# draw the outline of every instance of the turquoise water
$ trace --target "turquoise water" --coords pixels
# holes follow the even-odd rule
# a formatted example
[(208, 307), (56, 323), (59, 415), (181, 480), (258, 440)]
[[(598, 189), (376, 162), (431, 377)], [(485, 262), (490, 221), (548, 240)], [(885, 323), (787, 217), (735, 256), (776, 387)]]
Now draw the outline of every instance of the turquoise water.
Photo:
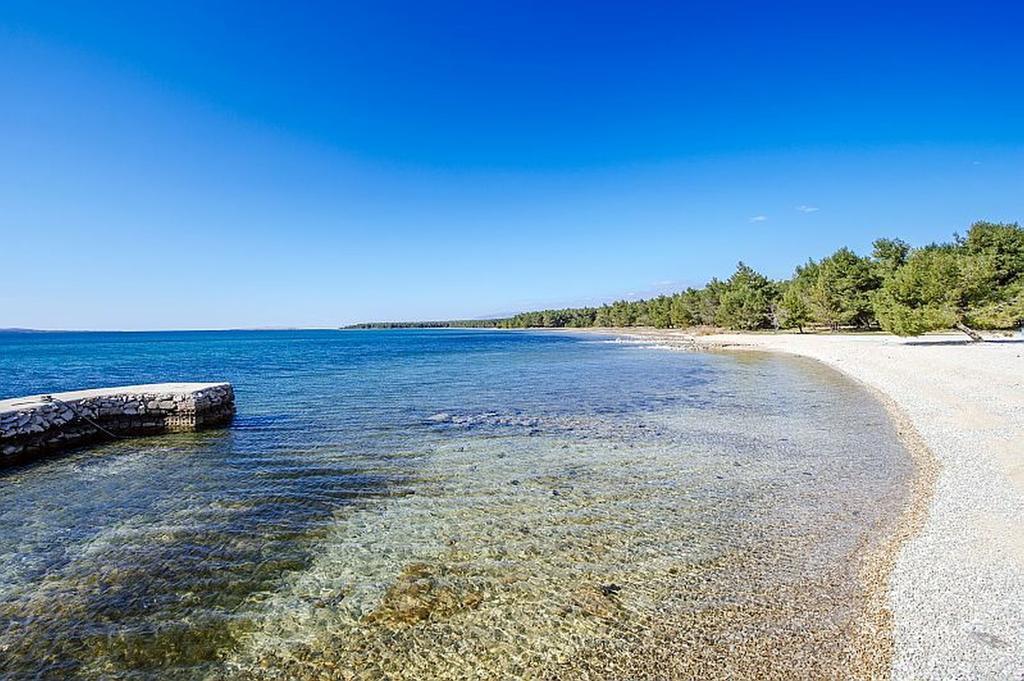
[(883, 530), (906, 495), (911, 468), (882, 408), (858, 386), (809, 361), (774, 356), (681, 353), (593, 336), (462, 330), (0, 334), (0, 397), (145, 382), (228, 380), (235, 385), (238, 415), (227, 430), (117, 442), (0, 472), (0, 671), (11, 677), (148, 678), (466, 678), (630, 674), (657, 660), (668, 675), (683, 675), (726, 640), (740, 648), (786, 631), (785, 605), (798, 605), (820, 616), (814, 625), (838, 640), (862, 592), (855, 556)]

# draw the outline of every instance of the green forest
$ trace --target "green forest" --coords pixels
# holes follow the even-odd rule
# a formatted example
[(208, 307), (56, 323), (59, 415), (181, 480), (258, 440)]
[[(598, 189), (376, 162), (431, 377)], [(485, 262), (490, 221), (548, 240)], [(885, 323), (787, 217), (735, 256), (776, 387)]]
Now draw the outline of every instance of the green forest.
[(965, 236), (955, 235), (952, 241), (913, 248), (901, 239), (876, 239), (871, 254), (862, 256), (845, 247), (820, 260), (810, 260), (796, 267), (789, 280), (773, 281), (742, 262), (726, 280), (712, 279), (703, 287), (637, 301), (622, 300), (596, 307), (557, 309), (521, 313), (512, 317), (473, 325), (507, 328), (612, 327), (649, 326), (659, 328), (688, 328), (704, 326), (735, 330), (787, 329), (880, 330), (906, 336), (944, 329), (959, 329), (975, 340), (980, 340), (977, 330), (1015, 329), (1024, 324), (1024, 230), (1017, 224), (978, 222), (970, 226)]

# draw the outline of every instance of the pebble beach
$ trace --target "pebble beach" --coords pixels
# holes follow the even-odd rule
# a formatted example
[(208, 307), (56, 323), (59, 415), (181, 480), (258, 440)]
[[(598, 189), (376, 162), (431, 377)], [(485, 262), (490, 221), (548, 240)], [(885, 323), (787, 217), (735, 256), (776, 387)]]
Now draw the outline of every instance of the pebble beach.
[(756, 350), (787, 353), (816, 359), (869, 386), (886, 403), (918, 466), (918, 492), (892, 542), (890, 557), (879, 556), (878, 584), (891, 629), (872, 644), (886, 650), (892, 679), (1024, 679), (1024, 361), (1024, 339), (995, 338), (981, 344), (964, 342), (962, 335), (931, 335), (912, 340), (882, 335), (729, 334), (692, 337), (680, 332), (649, 330), (628, 334), (645, 341), (704, 350)]

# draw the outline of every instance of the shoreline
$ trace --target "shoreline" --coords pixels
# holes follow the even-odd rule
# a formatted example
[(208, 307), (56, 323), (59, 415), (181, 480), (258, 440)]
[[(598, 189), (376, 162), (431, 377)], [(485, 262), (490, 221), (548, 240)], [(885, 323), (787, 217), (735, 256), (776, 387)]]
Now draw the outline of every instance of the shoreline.
[(850, 659), (869, 678), (883, 674), (895, 679), (948, 678), (1019, 678), (1024, 669), (1024, 542), (1019, 533), (1020, 518), (1024, 518), (1024, 428), (1024, 347), (1006, 339), (980, 345), (963, 342), (960, 334), (931, 335), (911, 341), (886, 335), (721, 334), (698, 337), (674, 330), (638, 329), (596, 329), (582, 331), (653, 343), (668, 348), (707, 352), (752, 351), (782, 353), (815, 359), (861, 384), (885, 406), (901, 440), (917, 471), (902, 515), (865, 556), (862, 573), (870, 587), (864, 615), (851, 639), (858, 648)]

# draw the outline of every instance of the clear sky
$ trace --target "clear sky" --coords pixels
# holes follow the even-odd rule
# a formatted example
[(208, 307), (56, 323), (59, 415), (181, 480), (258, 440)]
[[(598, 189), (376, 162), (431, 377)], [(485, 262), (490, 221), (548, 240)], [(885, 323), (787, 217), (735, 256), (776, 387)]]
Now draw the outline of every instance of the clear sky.
[(795, 264), (847, 245), (865, 253), (876, 236), (897, 235), (917, 244), (946, 239), (975, 219), (1024, 220), (1024, 2), (554, 2), (353, 2), (56, 3), (0, 2), (0, 327), (123, 329), (325, 326), (364, 320), (476, 317), (674, 290), (729, 273), (740, 259), (774, 277), (788, 276)]

